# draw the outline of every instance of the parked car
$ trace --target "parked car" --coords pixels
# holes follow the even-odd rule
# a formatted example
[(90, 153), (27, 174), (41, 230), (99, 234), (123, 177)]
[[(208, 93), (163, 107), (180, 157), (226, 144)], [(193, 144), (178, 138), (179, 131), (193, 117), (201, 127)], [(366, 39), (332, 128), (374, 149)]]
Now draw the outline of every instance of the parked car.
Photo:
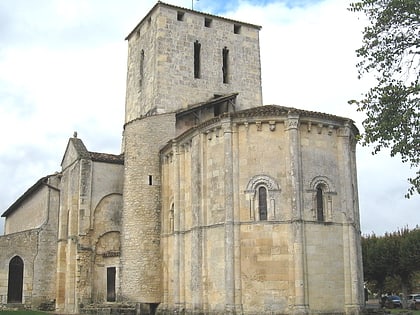
[(407, 300), (407, 308), (412, 309), (420, 309), (420, 293), (416, 294), (412, 294), (408, 295)]
[(402, 308), (402, 304), (401, 299), (399, 296), (393, 295), (389, 295), (391, 296), (386, 296), (382, 297), (381, 302), (380, 302), (382, 307), (389, 308)]

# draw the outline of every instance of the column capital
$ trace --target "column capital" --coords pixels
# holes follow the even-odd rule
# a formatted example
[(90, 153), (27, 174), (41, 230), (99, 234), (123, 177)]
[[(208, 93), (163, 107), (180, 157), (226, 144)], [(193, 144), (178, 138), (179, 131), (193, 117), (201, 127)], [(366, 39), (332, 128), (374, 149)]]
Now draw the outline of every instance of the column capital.
[(299, 123), (299, 115), (294, 113), (289, 113), (288, 116), (287, 120), (285, 122), (285, 130), (298, 129)]

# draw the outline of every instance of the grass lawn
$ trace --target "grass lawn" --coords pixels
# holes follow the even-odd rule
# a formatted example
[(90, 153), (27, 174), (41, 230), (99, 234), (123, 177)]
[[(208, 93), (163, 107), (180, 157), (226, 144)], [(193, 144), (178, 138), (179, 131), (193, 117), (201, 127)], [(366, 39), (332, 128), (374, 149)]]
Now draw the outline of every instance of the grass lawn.
[(387, 311), (390, 311), (392, 315), (397, 315), (401, 313), (404, 313), (409, 312), (413, 315), (420, 315), (420, 310), (416, 310), (400, 309), (392, 309)]
[(6, 310), (8, 311), (0, 311), (0, 314), (3, 315), (38, 315), (42, 315), (49, 314), (49, 313), (38, 311), (26, 310), (12, 311)]
[[(53, 313), (49, 313), (38, 311), (23, 310), (19, 311), (0, 311), (0, 315), (42, 315), (51, 314)], [(398, 309), (393, 309), (389, 310), (386, 311), (388, 311), (393, 315), (399, 315), (401, 312), (401, 315), (407, 312), (408, 311), (413, 315), (420, 315), (420, 310), (416, 310)]]

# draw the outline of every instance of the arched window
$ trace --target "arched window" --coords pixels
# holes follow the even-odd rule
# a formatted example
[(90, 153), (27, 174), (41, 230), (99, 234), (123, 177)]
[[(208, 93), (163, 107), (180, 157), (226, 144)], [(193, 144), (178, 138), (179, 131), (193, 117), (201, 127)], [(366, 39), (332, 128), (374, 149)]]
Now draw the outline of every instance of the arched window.
[(258, 197), (259, 215), (259, 219), (262, 221), (266, 221), (267, 219), (267, 191), (265, 187), (259, 187), (258, 192)]
[(324, 199), (322, 185), (318, 185), (316, 189), (316, 208), (317, 220), (320, 221), (324, 221)]
[(11, 259), (9, 264), (8, 283), (7, 303), (22, 303), (23, 280), (24, 262), (19, 256), (16, 256)]
[(260, 175), (256, 175), (251, 178), (248, 183), (245, 192), (245, 197), (249, 202), (249, 219), (257, 221), (267, 221), (278, 220), (280, 217), (279, 201), (281, 191), (277, 182), (275, 179), (267, 175), (262, 174)]
[(337, 194), (335, 187), (332, 180), (325, 176), (315, 176), (311, 181), (308, 188), (307, 192), (312, 194), (312, 206), (311, 210), (313, 219), (318, 222), (332, 222), (334, 218), (333, 208), (334, 202), (335, 197)]

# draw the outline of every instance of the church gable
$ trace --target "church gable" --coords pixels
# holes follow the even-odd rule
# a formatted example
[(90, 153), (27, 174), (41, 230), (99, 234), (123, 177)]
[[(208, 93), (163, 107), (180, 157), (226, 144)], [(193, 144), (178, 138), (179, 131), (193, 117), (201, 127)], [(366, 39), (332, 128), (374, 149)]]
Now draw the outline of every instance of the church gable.
[(70, 138), (61, 163), (62, 169), (66, 169), (66, 168), (77, 160), (83, 158), (89, 158), (90, 156), (88, 151), (85, 146), (81, 140), (77, 138), (77, 134), (75, 133), (74, 137)]

